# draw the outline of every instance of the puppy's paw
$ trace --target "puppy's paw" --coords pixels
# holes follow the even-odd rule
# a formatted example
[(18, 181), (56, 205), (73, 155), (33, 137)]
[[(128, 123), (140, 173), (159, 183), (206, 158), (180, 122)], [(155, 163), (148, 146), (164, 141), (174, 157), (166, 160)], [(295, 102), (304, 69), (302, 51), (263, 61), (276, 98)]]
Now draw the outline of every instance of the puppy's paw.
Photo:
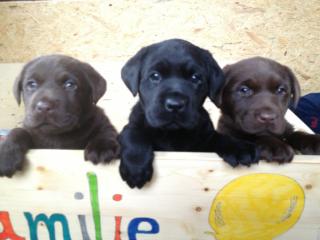
[(295, 132), (294, 132), (290, 135), (286, 137), (285, 141), (295, 150), (303, 154), (316, 155), (320, 155), (320, 135), (318, 134), (309, 134), (301, 131), (297, 131)]
[(258, 163), (260, 154), (259, 150), (255, 144), (243, 141), (236, 141), (231, 144), (229, 148), (225, 153), (221, 154), (219, 154), (224, 160), (232, 166), (235, 167), (240, 164), (243, 165), (250, 166), (251, 164)]
[(135, 164), (133, 165), (128, 162), (121, 161), (119, 169), (120, 170), (120, 174), (123, 180), (127, 182), (131, 189), (132, 188), (136, 187), (141, 188), (149, 181), (151, 180), (153, 173), (153, 168), (151, 163), (149, 164), (145, 164), (141, 165)]
[(12, 177), (15, 172), (22, 169), (25, 158), (25, 152), (21, 147), (19, 144), (5, 141), (5, 142), (1, 143), (0, 146), (0, 176)]
[(309, 134), (311, 135), (306, 135), (300, 138), (300, 140), (298, 144), (295, 145), (298, 145), (297, 150), (301, 152), (302, 154), (313, 155), (320, 155), (320, 135), (315, 134), (317, 135)]
[(277, 162), (280, 164), (291, 162), (294, 156), (294, 151), (291, 146), (288, 145), (284, 143), (278, 142), (277, 144), (271, 145), (273, 144), (267, 145), (261, 145), (261, 158), (264, 159), (269, 162)]
[(85, 151), (85, 160), (91, 161), (91, 162), (95, 164), (102, 163), (108, 163), (115, 159), (119, 157), (119, 152), (120, 148), (119, 144), (116, 140), (114, 141), (110, 141), (106, 142), (102, 141), (97, 141), (91, 142), (86, 146)]

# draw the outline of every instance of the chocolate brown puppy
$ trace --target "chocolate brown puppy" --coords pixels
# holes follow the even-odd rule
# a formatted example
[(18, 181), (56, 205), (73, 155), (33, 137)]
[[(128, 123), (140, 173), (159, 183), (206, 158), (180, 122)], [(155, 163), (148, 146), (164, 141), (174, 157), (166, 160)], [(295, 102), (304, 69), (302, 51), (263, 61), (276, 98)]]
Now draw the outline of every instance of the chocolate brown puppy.
[(130, 187), (136, 187), (140, 188), (151, 179), (153, 172), (153, 165), (154, 151), (197, 151), (216, 152), (227, 162), (233, 166), (240, 164), (249, 165), (256, 162), (257, 154), (255, 145), (220, 134), (215, 131), (208, 113), (203, 106), (206, 97), (214, 100), (224, 81), (224, 76), (222, 70), (209, 52), (181, 39), (172, 39), (150, 45), (137, 52), (125, 65), (122, 69), (122, 79), (133, 95), (139, 95), (139, 100), (132, 110), (129, 121), (120, 134), (121, 152), (120, 174)]
[(275, 161), (280, 163), (292, 161), (295, 150), (304, 154), (320, 154), (320, 136), (297, 131), (285, 120), (284, 116), (290, 105), (295, 105), (300, 97), (300, 88), (297, 80), (293, 73), (289, 68), (270, 59), (259, 57), (255, 57), (240, 61), (234, 64), (225, 66), (223, 70), (226, 77), (226, 81), (218, 98), (217, 102), (222, 114), (218, 123), (218, 131), (240, 139), (251, 141), (259, 145), (261, 149), (261, 157), (268, 161)]
[(117, 141), (117, 133), (102, 109), (96, 106), (97, 101), (102, 97), (106, 90), (106, 82), (104, 78), (88, 64), (67, 56), (61, 55), (49, 55), (36, 58), (25, 65), (17, 79), (14, 86), (14, 95), (19, 105), (22, 97), (25, 107), (25, 115), (22, 128), (16, 128), (11, 131), (4, 142), (0, 144), (0, 176), (12, 176), (16, 171), (22, 168), (25, 158), (26, 153), (30, 148), (49, 149), (85, 149), (85, 159), (91, 161), (95, 164), (101, 162), (109, 162), (118, 156), (119, 149), (119, 145)]

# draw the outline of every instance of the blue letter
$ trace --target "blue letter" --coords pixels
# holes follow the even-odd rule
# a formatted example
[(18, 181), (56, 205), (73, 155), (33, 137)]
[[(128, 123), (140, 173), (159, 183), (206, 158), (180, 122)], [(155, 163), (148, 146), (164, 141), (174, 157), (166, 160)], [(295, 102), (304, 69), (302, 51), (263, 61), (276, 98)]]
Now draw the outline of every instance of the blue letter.
[(62, 226), (63, 234), (63, 239), (66, 240), (71, 240), (70, 233), (68, 225), (68, 223), (65, 216), (61, 214), (54, 214), (49, 217), (51, 218), (48, 218), (45, 214), (41, 214), (37, 215), (35, 219), (33, 221), (32, 214), (28, 212), (25, 212), (24, 214), (28, 222), (30, 233), (30, 239), (33, 240), (38, 240), (37, 227), (39, 222), (41, 221), (45, 223), (49, 232), (50, 240), (55, 240), (55, 225), (54, 227), (55, 222), (60, 222)]
[[(128, 230), (128, 236), (130, 240), (137, 240), (136, 235), (137, 234), (155, 234), (159, 233), (159, 225), (156, 220), (155, 220), (151, 218), (135, 218), (129, 223)], [(148, 231), (144, 230), (139, 230), (139, 224), (143, 222), (145, 222), (150, 224), (151, 228), (152, 229)]]

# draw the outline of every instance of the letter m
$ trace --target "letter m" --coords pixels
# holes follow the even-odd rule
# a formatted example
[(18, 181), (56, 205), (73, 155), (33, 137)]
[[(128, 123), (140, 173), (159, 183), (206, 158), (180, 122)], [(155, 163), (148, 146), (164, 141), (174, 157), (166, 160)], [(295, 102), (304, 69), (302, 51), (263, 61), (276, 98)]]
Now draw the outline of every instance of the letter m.
[(55, 240), (55, 223), (59, 221), (62, 227), (63, 237), (64, 240), (71, 240), (69, 228), (67, 220), (65, 216), (61, 214), (52, 214), (49, 219), (45, 214), (41, 214), (37, 215), (33, 220), (32, 214), (28, 212), (25, 212), (24, 215), (28, 222), (30, 234), (30, 240), (38, 240), (38, 232), (37, 234), (38, 223), (41, 222), (45, 223), (46, 227), (47, 227), (50, 239), (51, 240)]

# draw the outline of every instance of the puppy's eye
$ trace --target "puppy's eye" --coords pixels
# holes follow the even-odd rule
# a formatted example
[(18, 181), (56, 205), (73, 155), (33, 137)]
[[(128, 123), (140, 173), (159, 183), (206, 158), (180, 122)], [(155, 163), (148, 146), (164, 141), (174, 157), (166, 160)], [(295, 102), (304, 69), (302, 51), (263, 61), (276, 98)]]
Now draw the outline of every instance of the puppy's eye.
[(193, 83), (199, 85), (197, 84), (201, 84), (203, 80), (201, 75), (196, 73), (192, 75), (191, 78)]
[(241, 96), (247, 97), (252, 95), (253, 94), (253, 90), (246, 86), (241, 86), (238, 91)]
[(282, 86), (282, 85), (278, 87), (276, 91), (276, 94), (279, 95), (285, 95), (287, 92), (287, 88), (286, 90), (285, 86)]
[(161, 76), (158, 72), (154, 72), (149, 75), (149, 80), (155, 83), (156, 83), (160, 82), (162, 78)]
[(72, 91), (77, 89), (77, 85), (75, 81), (76, 80), (70, 79), (69, 79), (65, 81), (63, 85), (64, 89)]
[(38, 83), (33, 79), (29, 80), (28, 80), (26, 84), (26, 86), (27, 90), (32, 91), (36, 90), (38, 87)]

